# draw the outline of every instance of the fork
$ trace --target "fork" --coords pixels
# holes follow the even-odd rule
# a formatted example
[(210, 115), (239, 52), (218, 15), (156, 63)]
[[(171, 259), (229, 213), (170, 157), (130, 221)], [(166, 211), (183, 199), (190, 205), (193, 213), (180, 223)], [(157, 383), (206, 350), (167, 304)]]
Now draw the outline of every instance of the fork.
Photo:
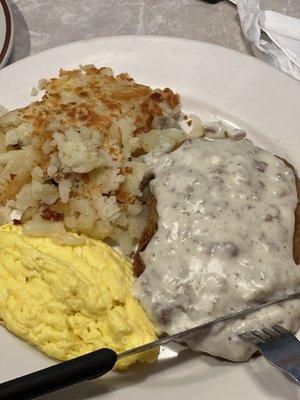
[(278, 324), (271, 327), (273, 328), (265, 328), (260, 331), (254, 331), (247, 333), (240, 334), (239, 336), (257, 347), (269, 363), (291, 376), (300, 385), (300, 343), (296, 336)]

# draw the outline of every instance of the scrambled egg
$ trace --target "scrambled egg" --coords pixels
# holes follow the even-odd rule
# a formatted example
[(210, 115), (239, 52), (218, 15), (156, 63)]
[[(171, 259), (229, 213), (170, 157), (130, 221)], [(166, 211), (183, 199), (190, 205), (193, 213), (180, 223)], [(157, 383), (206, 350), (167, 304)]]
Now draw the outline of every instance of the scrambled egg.
[[(15, 334), (36, 346), (48, 355), (59, 360), (67, 360), (103, 347), (108, 347), (119, 352), (147, 343), (156, 339), (155, 329), (140, 305), (132, 296), (133, 273), (131, 264), (107, 245), (102, 242), (88, 239), (85, 245), (77, 246), (59, 246), (49, 238), (36, 238), (23, 235), (21, 228), (10, 225), (0, 227), (0, 323)], [(156, 350), (121, 359), (117, 364), (117, 368), (125, 368), (137, 361), (154, 362), (158, 356)]]

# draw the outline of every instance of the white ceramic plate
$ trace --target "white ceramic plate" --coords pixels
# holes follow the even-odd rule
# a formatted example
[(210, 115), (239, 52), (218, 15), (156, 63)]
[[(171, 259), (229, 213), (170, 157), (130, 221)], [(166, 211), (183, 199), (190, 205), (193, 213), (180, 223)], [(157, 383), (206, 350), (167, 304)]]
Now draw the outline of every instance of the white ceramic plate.
[[(53, 49), (28, 58), (7, 67), (0, 72), (0, 103), (8, 108), (20, 107), (31, 101), (30, 90), (40, 78), (55, 76), (60, 67), (71, 68), (81, 64), (93, 63), (99, 66), (110, 66), (117, 72), (129, 72), (139, 82), (161, 87), (168, 86), (180, 92), (185, 110), (202, 114), (206, 118), (221, 117), (231, 124), (246, 128), (250, 136), (256, 143), (289, 160), (300, 170), (299, 148), (300, 144), (300, 84), (293, 79), (255, 59), (224, 48), (200, 42), (174, 38), (143, 36), (123, 36), (84, 41)], [(49, 400), (73, 400), (92, 399), (137, 400), (163, 399), (248, 400), (269, 400), (273, 399), (300, 400), (299, 388), (261, 358), (242, 364), (234, 364), (186, 351), (175, 357), (171, 351), (163, 350), (160, 361), (153, 365), (139, 366), (124, 374), (111, 374), (43, 398)], [(0, 382), (50, 365), (53, 362), (0, 327)]]
[(6, 0), (0, 0), (0, 68), (4, 66), (7, 62), (10, 55), (12, 49), (13, 37), (13, 23), (11, 13), (8, 4)]

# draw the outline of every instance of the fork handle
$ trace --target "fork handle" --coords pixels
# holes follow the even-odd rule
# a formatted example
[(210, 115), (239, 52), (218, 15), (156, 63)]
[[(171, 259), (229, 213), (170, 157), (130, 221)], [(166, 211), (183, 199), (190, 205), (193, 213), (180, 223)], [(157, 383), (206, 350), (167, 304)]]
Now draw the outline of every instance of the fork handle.
[(42, 395), (70, 386), (83, 381), (93, 379), (101, 376), (110, 371), (114, 366), (117, 360), (117, 355), (113, 350), (104, 348), (88, 354), (81, 356), (69, 361), (64, 362), (13, 380), (0, 384), (0, 400), (30, 400)]

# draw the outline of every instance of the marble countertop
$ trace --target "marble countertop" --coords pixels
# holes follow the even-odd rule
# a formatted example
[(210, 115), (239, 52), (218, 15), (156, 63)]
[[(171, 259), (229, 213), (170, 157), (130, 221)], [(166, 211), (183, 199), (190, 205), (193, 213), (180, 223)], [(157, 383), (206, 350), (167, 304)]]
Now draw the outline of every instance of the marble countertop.
[[(198, 0), (62, 0), (9, 0), (11, 7), (15, 24), (15, 41), (10, 63), (49, 48), (75, 41), (102, 36), (114, 35), (137, 34), (168, 35), (196, 39), (221, 45), (252, 55), (250, 46), (245, 42), (240, 27), (235, 7), (226, 0), (214, 5)], [(300, 0), (261, 0), (261, 7), (288, 14), (300, 18)]]

